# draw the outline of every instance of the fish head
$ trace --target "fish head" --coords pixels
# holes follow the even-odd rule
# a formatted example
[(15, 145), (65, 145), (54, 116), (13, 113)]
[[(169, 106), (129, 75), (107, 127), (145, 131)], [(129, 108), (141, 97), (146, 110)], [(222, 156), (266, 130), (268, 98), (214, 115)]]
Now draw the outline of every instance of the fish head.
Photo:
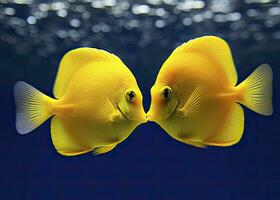
[(155, 84), (151, 89), (151, 105), (149, 110), (147, 114), (147, 117), (149, 121), (157, 121), (166, 119), (170, 117), (176, 110), (179, 101), (175, 91), (173, 90), (171, 86), (165, 84), (161, 84), (159, 85)]
[(142, 101), (143, 99), (142, 94), (139, 88), (137, 87), (131, 87), (124, 89), (121, 93), (121, 97), (118, 103), (117, 102), (117, 106), (119, 110), (126, 119), (140, 123), (144, 123), (148, 121), (146, 117), (146, 114), (143, 107)]

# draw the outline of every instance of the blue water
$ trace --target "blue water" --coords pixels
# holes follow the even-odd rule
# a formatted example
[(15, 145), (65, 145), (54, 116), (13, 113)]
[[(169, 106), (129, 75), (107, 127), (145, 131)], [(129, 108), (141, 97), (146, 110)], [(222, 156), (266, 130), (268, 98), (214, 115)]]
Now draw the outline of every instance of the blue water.
[[(44, 1), (10, 1), (0, 0), (0, 96), (2, 108), (0, 127), (0, 199), (142, 199), (184, 199), (271, 200), (280, 199), (280, 142), (279, 91), (280, 75), (279, 68), (280, 36), (280, 9), (278, 1), (225, 1), (200, 1), (190, 4), (179, 1), (109, 1), (90, 3), (86, 1), (63, 1), (55, 4)], [(98, 156), (94, 156), (90, 153), (74, 157), (63, 157), (56, 152), (50, 137), (50, 122), (48, 121), (31, 133), (23, 136), (17, 133), (14, 126), (15, 112), (13, 93), (13, 86), (16, 81), (24, 80), (51, 97), (53, 84), (61, 57), (69, 50), (81, 46), (87, 46), (101, 48), (119, 55), (133, 72), (143, 93), (145, 110), (149, 108), (150, 100), (149, 91), (154, 82), (160, 66), (176, 46), (189, 39), (208, 34), (217, 35), (228, 41), (231, 47), (240, 83), (258, 66), (263, 63), (269, 63), (274, 71), (273, 94), (274, 115), (268, 117), (262, 116), (245, 108), (245, 130), (241, 141), (234, 146), (225, 148), (211, 147), (204, 149), (193, 147), (176, 141), (167, 135), (158, 125), (151, 123), (141, 125), (132, 133), (130, 137), (109, 153)]]

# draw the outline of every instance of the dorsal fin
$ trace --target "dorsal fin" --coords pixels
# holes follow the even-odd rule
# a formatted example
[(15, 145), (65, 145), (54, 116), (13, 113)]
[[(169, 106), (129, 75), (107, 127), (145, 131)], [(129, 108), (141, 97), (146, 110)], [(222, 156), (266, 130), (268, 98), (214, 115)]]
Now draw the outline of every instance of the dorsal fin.
[(178, 47), (172, 54), (182, 53), (187, 51), (191, 52), (200, 52), (205, 55), (209, 56), (211, 59), (215, 59), (220, 65), (224, 71), (226, 76), (231, 84), (235, 86), (237, 82), (237, 73), (234, 64), (230, 49), (227, 43), (222, 39), (218, 37), (214, 36), (205, 36), (190, 40), (187, 42)]
[(198, 39), (192, 39), (190, 40), (189, 41), (184, 43), (179, 46), (173, 51), (171, 55), (173, 55), (183, 53), (188, 50), (186, 49), (192, 44), (194, 44), (192, 43)]
[(92, 62), (108, 61), (117, 62), (121, 62), (121, 60), (116, 56), (103, 50), (92, 48), (82, 47), (84, 48), (79, 48), (72, 50), (65, 54), (61, 61), (57, 75), (55, 83), (53, 90), (54, 95), (56, 98), (60, 98), (64, 93), (66, 88), (73, 75), (74, 74), (82, 67)]

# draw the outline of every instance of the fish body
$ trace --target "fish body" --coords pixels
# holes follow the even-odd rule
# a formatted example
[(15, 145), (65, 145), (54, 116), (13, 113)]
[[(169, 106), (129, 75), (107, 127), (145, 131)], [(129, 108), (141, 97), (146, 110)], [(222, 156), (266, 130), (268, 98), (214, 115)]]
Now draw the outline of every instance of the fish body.
[(215, 36), (205, 36), (187, 42), (175, 49), (169, 57), (164, 63), (160, 70), (155, 83), (151, 90), (152, 101), (150, 109), (148, 113), (148, 118), (157, 123), (172, 137), (184, 143), (199, 147), (204, 147), (208, 145), (219, 146), (229, 146), (237, 143), (241, 138), (244, 128), (244, 111), (240, 104), (244, 105), (258, 113), (265, 115), (272, 115), (272, 71), (269, 65), (264, 64), (258, 68), (244, 81), (237, 86), (237, 75), (229, 47), (225, 41)]
[(118, 144), (127, 138), (138, 125), (146, 121), (145, 114), (142, 104), (142, 94), (132, 73), (118, 57), (105, 51), (91, 48), (80, 48), (71, 51), (64, 56), (61, 62), (54, 88), (55, 99), (45, 95), (26, 83), (22, 82), (18, 82), (15, 86), (15, 93), (17, 108), (17, 118), (16, 125), (18, 132), (24, 134), (30, 132), (52, 115), (51, 130), (51, 135), (53, 143), (56, 149), (60, 154), (69, 156), (76, 155), (92, 151), (96, 154), (105, 153), (111, 150)]

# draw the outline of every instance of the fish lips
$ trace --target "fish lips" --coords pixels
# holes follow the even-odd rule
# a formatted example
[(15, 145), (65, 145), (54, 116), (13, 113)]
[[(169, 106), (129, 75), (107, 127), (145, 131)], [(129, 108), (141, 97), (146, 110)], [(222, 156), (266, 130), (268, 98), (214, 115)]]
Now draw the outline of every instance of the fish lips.
[(179, 106), (179, 100), (177, 100), (176, 106), (174, 108), (167, 116), (161, 117), (155, 117), (153, 113), (150, 111), (149, 110), (146, 116), (146, 117), (148, 120), (149, 121), (156, 121), (154, 122), (167, 119), (171, 117), (175, 113)]
[(148, 121), (147, 117), (144, 113), (142, 118), (133, 118), (128, 115), (124, 112), (122, 110), (118, 104), (117, 103), (117, 108), (124, 118), (125, 120), (134, 121), (141, 123), (144, 123)]

